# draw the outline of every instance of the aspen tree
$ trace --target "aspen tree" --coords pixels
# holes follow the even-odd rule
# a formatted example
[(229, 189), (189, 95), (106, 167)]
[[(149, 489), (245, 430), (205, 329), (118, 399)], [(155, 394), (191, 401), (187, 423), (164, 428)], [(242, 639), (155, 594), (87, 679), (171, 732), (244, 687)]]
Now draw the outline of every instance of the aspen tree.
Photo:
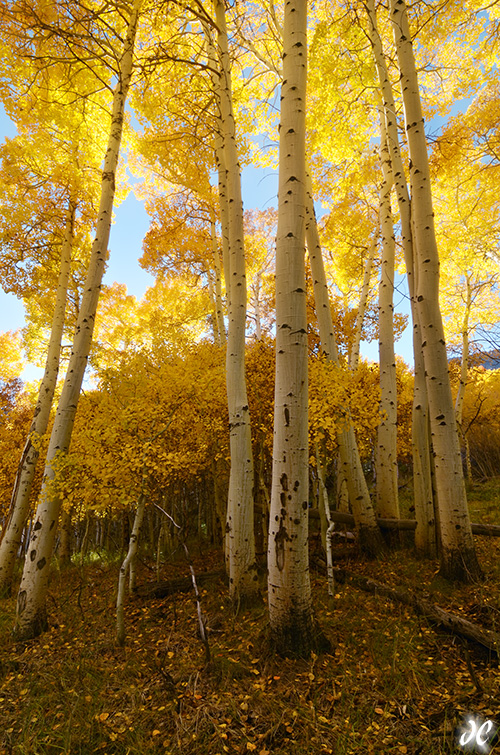
[(79, 397), (91, 345), (96, 312), (107, 253), (115, 188), (115, 176), (118, 163), (123, 128), (125, 105), (133, 70), (134, 50), (141, 0), (135, 0), (132, 7), (119, 68), (118, 80), (114, 91), (110, 133), (102, 174), (102, 187), (95, 239), (93, 244), (67, 372), (57, 410), (48, 449), (40, 501), (36, 511), (17, 602), (17, 615), (15, 633), (19, 638), (26, 639), (37, 636), (47, 628), (46, 603), (50, 567), (61, 504), (61, 500), (56, 488), (56, 476), (68, 451)]
[(24, 527), (28, 516), (30, 504), (30, 496), (39, 455), (38, 441), (47, 430), (59, 369), (61, 346), (65, 317), (68, 285), (71, 267), (71, 258), (74, 220), (76, 205), (71, 199), (68, 204), (65, 231), (61, 246), (60, 267), (52, 322), (44, 373), (39, 390), (32, 423), (27, 441), (23, 451), (12, 495), (9, 516), (0, 544), (0, 594), (10, 594), (14, 566)]
[(306, 206), (305, 125), (307, 63), (307, 0), (287, 0), (285, 4), (279, 159), (278, 225), (276, 248), (276, 370), (272, 485), (268, 548), (268, 592), (271, 641), (278, 653), (309, 656), (312, 644), (312, 614), (308, 556), (308, 373), (305, 262), (305, 216)]
[(455, 401), (455, 414), (458, 428), (463, 437), (466, 456), (466, 476), (469, 481), (472, 477), (472, 471), (468, 438), (464, 431), (462, 422), (463, 418), (463, 408), (468, 376), (470, 357), (469, 334), (469, 321), (471, 313), (472, 301), (472, 294), (470, 277), (466, 275), (466, 291), (465, 306), (461, 330), (462, 348), (462, 353), (460, 367), (460, 376), (458, 389)]
[(380, 206), (379, 210), (382, 247), (382, 253), (379, 289), (379, 346), (380, 386), (381, 396), (380, 407), (382, 415), (377, 434), (376, 463), (376, 503), (378, 516), (385, 518), (399, 518), (397, 467), (397, 393), (394, 339), (393, 302), (395, 259), (395, 241), (391, 202), (393, 178), (383, 111), (380, 108), (381, 140), (380, 148), (383, 176), (380, 192)]
[[(363, 470), (355, 435), (353, 421), (347, 408), (337, 435), (337, 440), (339, 447), (340, 467), (339, 476), (346, 480), (359, 538), (361, 548), (367, 555), (374, 556), (383, 549), (383, 540), (378, 526)], [(307, 216), (306, 234), (309, 260), (312, 274), (317, 315), (322, 349), (328, 360), (340, 368), (337, 345), (334, 333), (327, 283), (311, 191), (310, 182), (307, 178), (307, 190), (306, 201)]]
[(216, 102), (214, 144), (214, 151), (217, 168), (218, 190), (222, 244), (222, 264), (224, 276), (226, 283), (226, 297), (228, 305), (230, 300), (229, 267), (229, 228), (228, 205), (226, 174), (225, 166), (223, 129), (220, 99), (221, 75), (211, 31), (206, 21), (203, 26), (207, 47), (207, 57), (210, 70), (213, 89), (216, 95)]
[(128, 550), (120, 568), (118, 584), (116, 608), (116, 639), (118, 645), (124, 646), (125, 642), (125, 615), (124, 611), (125, 591), (125, 587), (127, 575), (132, 568), (132, 563), (137, 555), (139, 537), (144, 517), (146, 500), (145, 495), (141, 493), (137, 505), (132, 531), (130, 536)]
[(226, 332), (223, 312), (222, 289), (222, 276), (220, 256), (216, 231), (215, 214), (211, 208), (210, 228), (211, 230), (212, 254), (214, 264), (215, 284), (214, 288), (215, 306), (215, 317), (217, 337), (217, 343), (221, 346), (226, 344)]
[(410, 298), (413, 325), (414, 389), (412, 413), (412, 447), (414, 502), (416, 519), (415, 544), (417, 550), (431, 557), (436, 556), (436, 536), (428, 423), (428, 401), (417, 305), (415, 294), (415, 273), (413, 235), (411, 221), (411, 202), (400, 148), (395, 105), (392, 86), (389, 76), (378, 29), (376, 13), (373, 0), (367, 0), (366, 7), (369, 23), (369, 35), (377, 71), (382, 99), (386, 134), (390, 154), (391, 166), (400, 214), (402, 240)]
[(467, 504), (459, 441), (448, 371), (447, 355), (439, 301), (439, 259), (436, 240), (427, 148), (418, 82), (405, 0), (390, 0), (390, 12), (401, 79), (407, 136), (411, 163), (410, 180), (412, 199), (412, 225), (415, 254), (416, 282), (416, 295), (428, 394), (430, 423), (438, 504), (441, 542), (440, 569), (442, 576), (454, 580), (468, 582), (476, 580), (482, 576), (474, 547)]
[(229, 291), (226, 360), (226, 375), (229, 417), (231, 466), (229, 484), (226, 527), (229, 574), (229, 592), (233, 600), (251, 599), (257, 592), (254, 529), (254, 476), (250, 421), (245, 374), (245, 337), (247, 294), (245, 266), (243, 211), (240, 170), (238, 159), (232, 97), (231, 74), (224, 5), (223, 0), (214, 0), (220, 68), (220, 80), (217, 91), (223, 137), (223, 147), (221, 156), (224, 160), (226, 200), (221, 199), (221, 211), (227, 200), (227, 218), (229, 259), (226, 274), (226, 286)]
[(371, 278), (375, 253), (377, 249), (377, 242), (380, 230), (378, 226), (370, 245), (366, 259), (365, 259), (363, 280), (357, 311), (352, 346), (349, 355), (349, 369), (354, 372), (358, 368), (360, 353), (360, 347), (362, 331), (371, 284)]

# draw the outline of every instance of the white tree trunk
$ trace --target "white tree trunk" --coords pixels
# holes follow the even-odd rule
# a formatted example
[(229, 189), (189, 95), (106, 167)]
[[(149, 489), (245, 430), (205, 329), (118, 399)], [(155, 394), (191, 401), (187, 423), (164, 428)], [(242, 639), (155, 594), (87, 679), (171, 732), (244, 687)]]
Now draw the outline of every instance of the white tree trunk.
[(17, 602), (16, 634), (20, 638), (27, 639), (38, 635), (47, 628), (46, 605), (50, 565), (61, 504), (57, 488), (57, 475), (68, 452), (80, 392), (92, 340), (95, 317), (107, 255), (115, 187), (115, 177), (118, 161), (123, 127), (125, 104), (133, 69), (133, 53), (141, 0), (135, 0), (131, 14), (120, 65), (120, 76), (114, 92), (111, 127), (102, 176), (102, 190), (95, 239), (93, 244), (68, 368), (57, 410), (48, 449), (40, 501), (36, 513)]
[(322, 545), (325, 551), (327, 567), (328, 595), (334, 595), (334, 577), (332, 551), (332, 537), (334, 530), (334, 523), (331, 517), (330, 507), (319, 450), (319, 446), (317, 441), (315, 441), (315, 453), (318, 482), (318, 498), (321, 526)]
[[(128, 551), (120, 569), (118, 584), (116, 610), (116, 637), (117, 643), (122, 647), (125, 643), (125, 632), (124, 609), (125, 592), (127, 573), (133, 574), (136, 555), (138, 547), (138, 541), (144, 517), (146, 498), (144, 494), (141, 494), (138, 501), (131, 535), (129, 540)], [(135, 578), (131, 578), (130, 593), (135, 587)]]
[(349, 513), (349, 499), (348, 492), (347, 481), (339, 469), (338, 473), (336, 477), (336, 510), (342, 512)]
[(466, 277), (466, 305), (463, 319), (461, 332), (462, 336), (462, 352), (459, 385), (455, 402), (455, 414), (458, 428), (464, 442), (466, 463), (465, 472), (466, 479), (472, 480), (472, 472), (469, 443), (462, 423), (463, 415), (463, 408), (468, 377), (470, 355), (469, 342), (469, 322), (472, 303), (472, 294), (469, 276)]
[(459, 441), (448, 371), (447, 355), (439, 303), (439, 261), (435, 232), (427, 148), (417, 75), (406, 9), (405, 0), (391, 0), (390, 9), (399, 66), (405, 111), (406, 128), (411, 162), (410, 181), (412, 196), (412, 214), (417, 280), (416, 294), (426, 375), (441, 538), (440, 569), (441, 575), (452, 580), (471, 581), (482, 576), (473, 543), (463, 475)]
[(371, 287), (371, 277), (373, 266), (373, 262), (377, 246), (377, 241), (379, 233), (378, 226), (370, 245), (367, 256), (365, 260), (363, 282), (361, 290), (356, 319), (353, 341), (349, 357), (349, 367), (353, 373), (357, 369), (359, 362), (361, 335), (368, 298)]
[(39, 390), (33, 419), (29, 434), (21, 459), (12, 494), (9, 515), (0, 544), (0, 595), (10, 594), (14, 567), (22, 536), (30, 508), (30, 496), (39, 455), (38, 442), (47, 430), (59, 370), (61, 343), (64, 326), (68, 286), (71, 267), (71, 257), (73, 241), (73, 230), (76, 205), (71, 199), (68, 204), (64, 237), (62, 241), (60, 266), (55, 303), (44, 373)]
[(214, 0), (215, 13), (218, 30), (218, 42), (220, 66), (220, 83), (218, 91), (223, 137), (223, 155), (225, 167), (228, 208), (229, 252), (229, 275), (226, 279), (226, 286), (230, 288), (226, 360), (226, 378), (229, 414), (231, 467), (230, 472), (226, 529), (228, 542), (229, 584), (230, 597), (234, 600), (251, 599), (258, 591), (255, 555), (254, 524), (254, 501), (253, 497), (254, 477), (250, 422), (245, 373), (245, 336), (247, 295), (244, 247), (243, 207), (241, 195), (241, 181), (237, 150), (232, 98), (230, 65), (224, 6), (223, 0)]
[(215, 311), (216, 325), (218, 340), (218, 345), (222, 346), (226, 344), (226, 333), (224, 320), (222, 296), (221, 265), (216, 230), (215, 217), (211, 217), (211, 224), (212, 257), (214, 262), (215, 280)]
[[(381, 112), (381, 156), (383, 175), (383, 181), (380, 192), (380, 222), (382, 246), (382, 254), (379, 290), (379, 361), (381, 400), (380, 399), (381, 418), (377, 434), (376, 463), (376, 500), (378, 517), (399, 519), (397, 451), (397, 391), (394, 340), (393, 303), (395, 260), (395, 241), (391, 202), (391, 194), (393, 183), (392, 171), (383, 112)], [(394, 537), (399, 538), (397, 531)]]
[(468, 377), (469, 361), (469, 322), (472, 303), (472, 294), (470, 280), (467, 275), (466, 284), (466, 303), (464, 315), (462, 323), (461, 333), (462, 337), (462, 353), (460, 369), (460, 378), (459, 385), (455, 402), (455, 412), (457, 424), (461, 429), (463, 414), (463, 407)]
[(366, 6), (370, 25), (369, 33), (378, 74), (384, 109), (384, 116), (393, 175), (400, 213), (402, 239), (411, 305), (413, 328), (414, 371), (415, 376), (412, 415), (412, 445), (414, 502), (417, 525), (415, 535), (415, 544), (418, 551), (431, 557), (436, 556), (436, 533), (431, 469), (430, 442), (428, 428), (428, 402), (417, 306), (415, 294), (415, 274), (413, 242), (413, 234), (411, 224), (411, 203), (400, 148), (395, 106), (391, 81), (389, 77), (377, 24), (375, 9), (373, 0), (367, 0)]
[(259, 269), (256, 274), (255, 279), (253, 303), (254, 307), (255, 329), (255, 336), (258, 341), (262, 340), (261, 312), (261, 303), (260, 298), (262, 286), (262, 269)]
[[(214, 45), (211, 28), (204, 22), (203, 26), (207, 47), (207, 56), (216, 103), (214, 145), (214, 149), (218, 178), (218, 188), (222, 245), (222, 262), (226, 291), (226, 301), (229, 310), (230, 296), (229, 249), (229, 218), (226, 162), (224, 152), (224, 129), (222, 121), (221, 90), (221, 84), (220, 67)], [(223, 13), (223, 8), (219, 11)]]
[[(368, 555), (375, 555), (383, 548), (383, 541), (376, 519), (366, 482), (360, 458), (349, 408), (345, 408), (343, 421), (337, 433), (340, 463), (338, 474), (346, 479), (361, 549)], [(326, 277), (309, 180), (306, 200), (307, 216), (306, 234), (309, 259), (313, 281), (315, 301), (322, 349), (328, 359), (340, 368), (337, 346), (334, 333)]]
[(307, 3), (303, 0), (285, 0), (285, 11), (279, 159), (278, 225), (276, 248), (276, 373), (272, 486), (268, 552), (268, 600), (272, 643), (280, 654), (309, 655), (312, 644), (312, 617), (308, 554), (308, 362), (305, 263), (305, 214), (306, 210), (305, 121), (307, 67)]

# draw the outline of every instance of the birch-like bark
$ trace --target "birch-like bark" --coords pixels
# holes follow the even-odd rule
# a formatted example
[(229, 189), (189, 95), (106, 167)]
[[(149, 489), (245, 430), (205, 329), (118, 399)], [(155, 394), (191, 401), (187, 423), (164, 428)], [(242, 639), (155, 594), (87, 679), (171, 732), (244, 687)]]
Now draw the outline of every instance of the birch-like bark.
[[(385, 546), (378, 526), (363, 470), (349, 409), (345, 408), (343, 422), (338, 428), (337, 437), (340, 461), (338, 475), (345, 477), (359, 538), (360, 547), (367, 555), (374, 556)], [(340, 368), (340, 364), (331, 313), (328, 289), (310, 184), (307, 180), (306, 208), (307, 212), (306, 233), (308, 252), (313, 281), (314, 293), (322, 349), (327, 359)]]
[(468, 377), (469, 361), (469, 322), (472, 303), (472, 294), (470, 280), (467, 275), (466, 284), (466, 305), (461, 329), (462, 343), (462, 354), (460, 368), (460, 378), (459, 385), (455, 402), (455, 414), (458, 427), (461, 428), (462, 424), (464, 400)]
[(211, 217), (211, 229), (212, 255), (214, 264), (215, 278), (215, 316), (216, 320), (219, 345), (221, 346), (226, 344), (226, 332), (224, 320), (222, 297), (221, 264), (216, 232), (215, 217)]
[(436, 557), (436, 534), (431, 466), (431, 455), (428, 418), (428, 402), (416, 296), (413, 238), (411, 219), (411, 203), (400, 148), (395, 106), (392, 85), (389, 77), (377, 24), (375, 9), (373, 0), (366, 0), (366, 8), (370, 24), (369, 33), (378, 75), (383, 103), (385, 123), (394, 181), (400, 214), (402, 239), (410, 298), (413, 327), (414, 379), (414, 388), (412, 412), (412, 446), (414, 501), (416, 522), (415, 544), (418, 551), (430, 557)]
[(216, 99), (217, 107), (215, 115), (214, 151), (217, 168), (222, 246), (222, 258), (224, 278), (226, 286), (226, 302), (229, 311), (230, 299), (230, 280), (229, 239), (229, 211), (226, 164), (224, 152), (224, 127), (222, 121), (220, 94), (221, 87), (220, 66), (212, 37), (211, 28), (203, 22), (204, 33), (207, 46), (207, 56), (212, 84)]
[(353, 341), (349, 357), (349, 367), (351, 371), (355, 372), (359, 363), (361, 336), (368, 298), (371, 286), (370, 283), (379, 232), (378, 227), (369, 246), (368, 254), (365, 260), (363, 282), (361, 290), (356, 319)]
[(72, 199), (68, 204), (64, 236), (62, 241), (60, 266), (55, 303), (44, 373), (39, 390), (33, 420), (19, 466), (12, 494), (9, 514), (0, 544), (0, 595), (7, 595), (11, 592), (13, 572), (24, 529), (30, 508), (30, 496), (39, 455), (38, 442), (47, 430), (59, 370), (61, 343), (64, 327), (68, 285), (71, 267), (71, 261), (76, 205)]
[(390, 11), (401, 78), (408, 143), (411, 162), (410, 181), (412, 196), (412, 225), (417, 273), (416, 295), (427, 384), (432, 444), (433, 450), (441, 536), (440, 569), (442, 576), (453, 580), (469, 582), (482, 576), (473, 543), (464, 482), (459, 441), (448, 371), (447, 355), (439, 303), (439, 259), (436, 241), (427, 148), (417, 75), (406, 9), (405, 0), (390, 0)]
[(110, 134), (103, 168), (101, 197), (95, 239), (93, 244), (68, 367), (49, 443), (40, 500), (36, 513), (17, 602), (16, 636), (23, 639), (35, 637), (47, 628), (46, 603), (50, 566), (61, 505), (61, 500), (57, 490), (57, 476), (69, 448), (81, 388), (91, 345), (96, 312), (106, 262), (115, 190), (115, 177), (118, 161), (123, 128), (125, 104), (133, 69), (133, 54), (141, 0), (134, 0), (121, 59), (119, 78), (114, 93)]
[(229, 578), (230, 598), (237, 601), (251, 599), (258, 591), (255, 555), (254, 524), (254, 477), (250, 422), (245, 373), (245, 336), (247, 297), (244, 244), (243, 206), (241, 195), (241, 180), (237, 149), (233, 108), (230, 64), (224, 5), (223, 0), (214, 0), (215, 16), (218, 29), (218, 45), (220, 68), (220, 79), (218, 94), (223, 137), (223, 155), (226, 178), (228, 221), (229, 259), (229, 275), (226, 279), (226, 286), (230, 288), (226, 359), (226, 379), (229, 417), (231, 466), (230, 472), (226, 528), (228, 544)]
[(469, 348), (469, 322), (472, 303), (472, 292), (469, 278), (467, 275), (466, 284), (466, 306), (462, 323), (461, 333), (462, 337), (462, 353), (460, 369), (460, 378), (459, 385), (455, 402), (455, 414), (458, 428), (464, 442), (466, 464), (465, 467), (465, 473), (466, 479), (471, 480), (472, 476), (472, 470), (470, 454), (470, 449), (467, 437), (462, 424), (463, 414), (463, 408), (468, 377), (468, 373), (470, 357)]
[(315, 440), (315, 453), (318, 482), (318, 497), (321, 527), (322, 542), (326, 557), (327, 569), (328, 593), (331, 597), (334, 593), (334, 578), (332, 548), (332, 537), (334, 530), (335, 524), (331, 517), (330, 507), (319, 450), (319, 444)]
[(216, 302), (214, 286), (212, 279), (212, 271), (208, 269), (206, 273), (207, 275), (208, 291), (211, 308), (211, 313), (208, 317), (212, 330), (214, 345), (221, 346), (216, 313)]
[(397, 393), (394, 339), (393, 304), (395, 261), (395, 241), (391, 202), (393, 179), (383, 112), (380, 112), (381, 134), (381, 156), (383, 180), (380, 192), (380, 205), (379, 209), (382, 246), (381, 270), (379, 288), (379, 343), (380, 389), (381, 393), (380, 408), (382, 416), (378, 428), (376, 454), (376, 501), (378, 517), (399, 519), (397, 468)]
[[(138, 546), (138, 541), (144, 517), (145, 510), (146, 496), (141, 494), (138, 501), (131, 535), (129, 541), (128, 550), (120, 569), (117, 594), (116, 613), (116, 638), (118, 645), (123, 646), (125, 643), (125, 631), (124, 610), (125, 590), (127, 574), (133, 575), (133, 567), (137, 552)], [(131, 593), (135, 585), (133, 577), (130, 586)]]
[(303, 0), (286, 0), (284, 14), (283, 80), (281, 91), (281, 107), (279, 161), (278, 224), (276, 247), (276, 372), (272, 484), (268, 552), (268, 594), (271, 638), (278, 653), (308, 656), (312, 646), (312, 616), (308, 553), (308, 363), (305, 263), (305, 215), (306, 211), (305, 122), (307, 67), (307, 3)]
[(262, 338), (261, 313), (261, 304), (260, 297), (262, 285), (262, 269), (260, 269), (256, 272), (254, 287), (254, 295), (252, 300), (254, 312), (255, 324), (255, 337), (259, 342)]

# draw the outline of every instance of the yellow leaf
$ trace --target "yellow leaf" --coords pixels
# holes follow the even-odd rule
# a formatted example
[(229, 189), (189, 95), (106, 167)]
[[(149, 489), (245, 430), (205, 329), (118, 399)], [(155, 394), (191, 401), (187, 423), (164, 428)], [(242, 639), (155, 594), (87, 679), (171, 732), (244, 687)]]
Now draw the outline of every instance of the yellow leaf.
[(108, 712), (104, 712), (99, 715), (99, 720), (102, 722), (106, 721), (108, 719), (109, 715), (109, 713)]

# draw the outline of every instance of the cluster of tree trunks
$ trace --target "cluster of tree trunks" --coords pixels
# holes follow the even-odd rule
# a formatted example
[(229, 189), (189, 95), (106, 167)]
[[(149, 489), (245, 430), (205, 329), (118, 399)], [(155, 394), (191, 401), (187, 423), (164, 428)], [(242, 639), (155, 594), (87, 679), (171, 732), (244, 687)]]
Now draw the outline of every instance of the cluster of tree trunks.
[[(383, 530), (416, 531), (418, 522), (414, 519), (400, 519), (377, 517), (376, 520), (378, 526)], [(475, 523), (471, 523), (472, 533), (477, 535), (495, 537), (500, 537), (500, 525), (492, 525)], [(354, 515), (346, 512), (332, 511), (330, 515), (331, 520), (335, 523), (346, 525), (354, 529), (356, 523)], [(320, 512), (316, 509), (309, 509), (309, 515), (311, 519), (320, 518)]]
[[(336, 521), (356, 528), (361, 549), (373, 557), (385, 548), (381, 531), (415, 530), (416, 547), (433, 556), (436, 551), (434, 511), (438, 512), (441, 572), (445, 577), (466, 581), (481, 578), (471, 534), (500, 535), (500, 527), (471, 525), (468, 514), (457, 425), (461, 418), (462, 389), (453, 407), (438, 290), (439, 268), (427, 149), (417, 75), (405, 0), (390, 0), (390, 12), (401, 82), (410, 162), (409, 187), (402, 160), (394, 101), (373, 0), (366, 0), (369, 34), (380, 84), (381, 169), (379, 228), (382, 246), (382, 270), (379, 292), (381, 408), (386, 414), (379, 427), (377, 455), (377, 518), (366, 484), (349, 408), (343, 408), (344, 421), (337, 429), (340, 479), (346, 479), (353, 515), (329, 511), (319, 451), (316, 447), (324, 529), (331, 576), (330, 536)], [(312, 645), (313, 627), (308, 566), (309, 458), (308, 417), (308, 355), (305, 256), (307, 242), (322, 349), (327, 358), (340, 368), (312, 192), (306, 167), (307, 4), (304, 0), (286, 0), (284, 10), (279, 170), (278, 223), (276, 250), (276, 368), (273, 463), (268, 545), (268, 587), (271, 634), (277, 651), (308, 655)], [(215, 106), (214, 149), (218, 168), (221, 232), (228, 315), (227, 341), (222, 306), (221, 279), (214, 213), (211, 222), (215, 274), (214, 337), (220, 346), (226, 341), (226, 367), (231, 459), (226, 524), (226, 552), (231, 597), (238, 601), (257, 595), (254, 529), (254, 471), (245, 373), (246, 281), (240, 169), (233, 108), (230, 57), (224, 2), (213, 0), (214, 19), (202, 13)], [(133, 0), (112, 102), (112, 120), (102, 176), (102, 191), (96, 229), (70, 360), (50, 439), (40, 503), (36, 511), (18, 599), (17, 633), (20, 638), (34, 637), (46, 628), (45, 604), (49, 570), (62, 504), (55, 480), (68, 449), (93, 334), (95, 316), (105, 266), (127, 95), (134, 67), (134, 47), (142, 0)], [(414, 324), (415, 378), (413, 445), (416, 520), (398, 520), (396, 436), (396, 394), (393, 309), (395, 239), (391, 203), (393, 185), (397, 195)], [(43, 384), (31, 433), (44, 434), (56, 381), (76, 207), (70, 200), (62, 252), (60, 285), (47, 364), (47, 378)], [(13, 496), (12, 515), (0, 551), (0, 592), (10, 585), (11, 569), (26, 515), (37, 452), (29, 440)], [(123, 601), (127, 572), (133, 588), (136, 550), (146, 502), (141, 491), (128, 555), (122, 566), (119, 587), (119, 643), (124, 642)], [(408, 597), (405, 601), (436, 617), (441, 609)], [(362, 321), (356, 323), (358, 345), (352, 350), (352, 366), (357, 362)], [(366, 284), (376, 243), (374, 239), (367, 263)], [(435, 480), (435, 496), (431, 485), (431, 471)]]

